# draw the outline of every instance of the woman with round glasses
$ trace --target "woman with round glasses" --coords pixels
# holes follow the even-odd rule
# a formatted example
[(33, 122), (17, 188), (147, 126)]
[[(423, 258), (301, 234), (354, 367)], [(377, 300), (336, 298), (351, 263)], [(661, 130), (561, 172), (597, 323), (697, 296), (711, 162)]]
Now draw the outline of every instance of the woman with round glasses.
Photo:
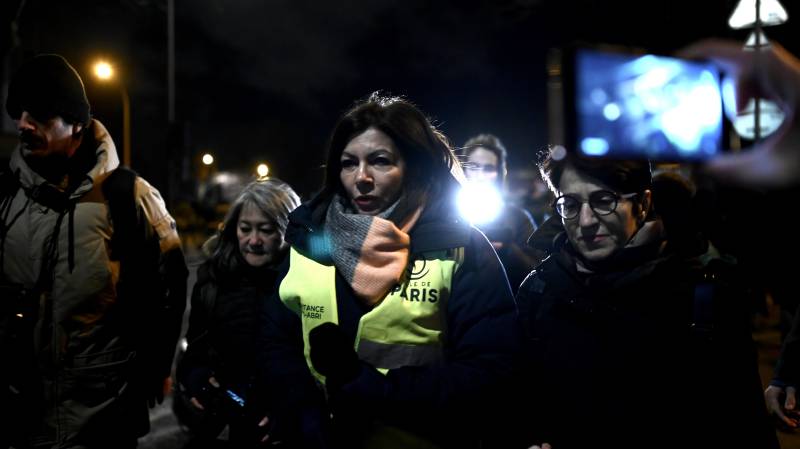
[(648, 161), (615, 161), (582, 158), (555, 150), (539, 166), (555, 197), (554, 208), (563, 227), (552, 243), (550, 255), (530, 274), (520, 288), (517, 299), (526, 338), (527, 373), (536, 374), (529, 402), (535, 404), (533, 415), (525, 417), (540, 431), (531, 442), (545, 441), (560, 449), (595, 447), (770, 447), (774, 440), (765, 421), (764, 405), (758, 396), (760, 387), (747, 326), (739, 326), (736, 320), (747, 322), (747, 314), (738, 309), (745, 305), (737, 290), (719, 280), (726, 266), (710, 252), (686, 256), (684, 249), (698, 246), (678, 245), (666, 236), (651, 182), (651, 173)]

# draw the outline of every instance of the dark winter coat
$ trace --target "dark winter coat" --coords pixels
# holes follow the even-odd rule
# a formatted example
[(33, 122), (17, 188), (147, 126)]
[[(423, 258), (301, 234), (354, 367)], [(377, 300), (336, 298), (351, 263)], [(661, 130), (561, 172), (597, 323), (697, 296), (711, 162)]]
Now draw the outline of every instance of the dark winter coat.
[[(262, 297), (271, 295), (274, 290), (277, 273), (274, 269), (267, 267), (254, 268), (241, 261), (239, 270), (235, 273), (219, 273), (211, 258), (198, 268), (198, 279), (192, 293), (190, 318), (186, 338), (188, 344), (177, 368), (178, 389), (185, 403), (184, 408), (179, 414), (197, 435), (214, 438), (224, 425), (233, 423), (247, 433), (257, 420), (253, 413), (262, 407), (256, 403), (261, 399), (255, 384), (256, 335)], [(192, 397), (197, 398), (206, 409), (201, 413), (190, 406), (187, 401)], [(229, 390), (244, 400), (242, 409), (224, 393)], [(212, 387), (208, 380), (212, 375), (220, 385), (219, 389)]]
[(554, 251), (522, 284), (517, 299), (526, 340), (527, 375), (530, 382), (531, 425), (537, 429), (531, 436), (531, 442), (547, 442), (560, 449), (595, 447), (774, 447), (775, 441), (765, 417), (753, 344), (750, 338), (747, 308), (728, 266), (718, 260), (688, 260), (662, 252), (660, 242), (647, 246), (625, 249), (612, 271), (587, 274), (576, 271), (575, 256), (563, 233), (556, 240)]
[[(23, 442), (18, 447), (29, 444), (45, 447), (102, 447), (131, 445), (149, 429), (147, 400), (163, 390), (163, 381), (169, 376), (186, 299), (186, 269), (175, 224), (158, 191), (143, 179), (136, 176), (126, 209), (120, 202), (112, 205), (105, 185), (120, 164), (112, 139), (101, 123), (93, 119), (84, 132), (82, 143), (68, 164), (69, 184), (64, 190), (47, 182), (27, 164), (19, 147), (12, 155), (9, 166), (18, 188), (5, 192), (0, 200), (2, 255), (0, 259), (0, 283), (18, 286), (29, 293), (18, 299), (19, 316), (26, 316), (30, 323), (3, 350), (14, 354), (0, 377), (0, 446), (10, 433)], [(5, 312), (15, 297), (0, 297)], [(124, 208), (115, 216), (115, 206)]]

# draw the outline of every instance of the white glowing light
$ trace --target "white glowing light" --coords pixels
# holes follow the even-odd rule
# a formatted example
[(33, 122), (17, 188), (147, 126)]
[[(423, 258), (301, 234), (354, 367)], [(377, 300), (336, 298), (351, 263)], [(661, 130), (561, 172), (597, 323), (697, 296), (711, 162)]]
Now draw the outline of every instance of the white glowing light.
[[(750, 34), (745, 44), (744, 48), (747, 50), (751, 50), (756, 48), (770, 47), (770, 43), (766, 36), (763, 32), (763, 30), (759, 30), (758, 32), (754, 31)], [(756, 39), (758, 35), (758, 46), (756, 43)]]
[(463, 186), (457, 197), (457, 205), (461, 215), (471, 223), (477, 225), (489, 223), (496, 219), (500, 214), (504, 206), (504, 202), (500, 193), (497, 188), (493, 184), (485, 182), (477, 182), (475, 183), (468, 183)]
[(209, 165), (213, 164), (214, 160), (213, 156), (211, 154), (207, 153), (202, 156), (202, 163), (205, 165)]
[(676, 103), (663, 113), (661, 125), (665, 135), (682, 153), (695, 152), (702, 149), (701, 141), (702, 137), (720, 126), (722, 118), (721, 101), (721, 94), (717, 88), (714, 76), (711, 72), (705, 71), (700, 75), (700, 79), (689, 90), (683, 89), (675, 90)]
[[(776, 103), (762, 99), (760, 101), (760, 137), (765, 137), (774, 133), (781, 125), (785, 118), (785, 114)], [(740, 136), (751, 140), (755, 138), (755, 100), (751, 98), (744, 110), (737, 114), (733, 121), (734, 128)]]
[[(730, 17), (728, 23), (730, 27), (734, 29), (751, 28), (755, 27), (756, 17), (756, 0), (740, 0)], [(788, 14), (778, 0), (760, 0), (760, 18), (762, 26), (770, 26), (782, 24), (788, 20)]]
[(580, 144), (582, 152), (587, 155), (592, 156), (601, 156), (607, 154), (609, 150), (609, 144), (607, 140), (602, 138), (596, 137), (587, 137), (582, 140)]
[(619, 107), (616, 103), (608, 103), (603, 109), (603, 114), (606, 119), (610, 121), (614, 121), (618, 119), (621, 115), (621, 111)]
[(269, 172), (269, 168), (268, 168), (267, 164), (262, 163), (257, 166), (257, 167), (256, 171), (259, 177), (262, 178), (267, 176)]

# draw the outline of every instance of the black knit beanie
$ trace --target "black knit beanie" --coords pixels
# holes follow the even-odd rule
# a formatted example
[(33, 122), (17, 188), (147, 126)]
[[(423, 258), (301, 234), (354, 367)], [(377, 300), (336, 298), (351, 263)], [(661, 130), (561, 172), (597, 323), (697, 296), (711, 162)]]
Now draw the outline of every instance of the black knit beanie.
[(82, 81), (76, 70), (61, 55), (51, 54), (41, 54), (25, 62), (14, 75), (9, 86), (6, 110), (13, 119), (19, 119), (24, 111), (29, 112), (36, 120), (43, 121), (59, 116), (69, 124), (79, 123), (87, 125), (90, 119), (90, 107)]

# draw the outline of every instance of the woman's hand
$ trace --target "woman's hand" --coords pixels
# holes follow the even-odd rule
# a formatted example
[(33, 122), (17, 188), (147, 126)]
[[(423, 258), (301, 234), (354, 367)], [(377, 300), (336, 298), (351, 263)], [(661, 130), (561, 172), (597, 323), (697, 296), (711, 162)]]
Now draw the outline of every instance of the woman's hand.
[[(189, 402), (196, 408), (200, 410), (205, 410), (205, 408), (201, 402), (195, 397), (194, 396), (190, 398)], [(214, 388), (219, 388), (220, 386), (219, 382), (215, 379), (216, 378), (212, 376), (208, 378), (208, 383)]]
[[(798, 428), (798, 418), (800, 414), (797, 409), (796, 394), (796, 388), (791, 386), (784, 388), (779, 386), (771, 385), (764, 392), (766, 404), (769, 412), (774, 415), (791, 428)], [(785, 395), (785, 399), (781, 405), (781, 397)]]

